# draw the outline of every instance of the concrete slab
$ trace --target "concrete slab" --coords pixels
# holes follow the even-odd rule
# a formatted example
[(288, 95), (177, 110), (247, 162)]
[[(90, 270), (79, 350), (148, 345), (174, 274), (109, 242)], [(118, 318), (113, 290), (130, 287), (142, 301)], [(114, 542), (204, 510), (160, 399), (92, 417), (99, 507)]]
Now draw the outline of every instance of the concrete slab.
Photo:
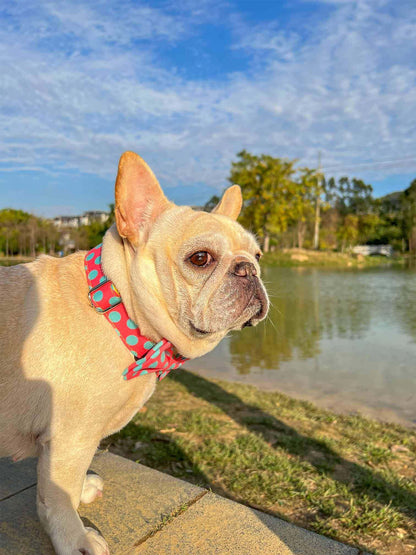
[[(112, 554), (120, 554), (131, 548), (139, 541), (158, 528), (163, 521), (183, 506), (194, 501), (204, 494), (205, 490), (126, 459), (107, 453), (99, 453), (94, 459), (90, 468), (104, 479), (104, 493), (102, 498), (89, 505), (80, 505), (79, 513), (85, 524), (99, 530), (108, 542)], [(35, 503), (36, 497), (36, 486), (22, 491), (20, 486), (31, 481), (35, 460), (28, 462), (27, 468), (30, 478), (26, 481), (19, 475), (18, 486), (10, 488), (19, 491), (0, 503), (0, 553), (35, 554), (49, 555), (55, 553), (38, 520)], [(1, 483), (6, 476), (2, 471), (0, 478)], [(7, 477), (7, 484), (12, 484), (12, 480)]]
[[(185, 554), (200, 555), (251, 555), (259, 553), (266, 555), (358, 555), (357, 550), (297, 527), (279, 519), (222, 498), (190, 484), (110, 453), (100, 452), (93, 460), (91, 469), (102, 476), (105, 483), (103, 497), (90, 505), (81, 505), (79, 512), (86, 525), (93, 526), (101, 532), (109, 544), (112, 555), (132, 554), (139, 555), (181, 555)], [(31, 485), (35, 479), (35, 460), (29, 460), (24, 463), (13, 464), (7, 461), (0, 461), (0, 483), (3, 499), (0, 503), (0, 554), (37, 555), (53, 555), (54, 551), (38, 520), (35, 503), (36, 495), (36, 486)]]
[(89, 522), (102, 533), (109, 545), (111, 553), (118, 554), (123, 553), (152, 532), (170, 515), (178, 510), (183, 506), (193, 502), (204, 494), (205, 490), (183, 481), (118, 456), (108, 453), (101, 453), (94, 458), (91, 469), (104, 479), (104, 492), (102, 498), (89, 505), (80, 505), (79, 513), (85, 522)]
[(36, 511), (36, 486), (33, 486), (0, 503), (0, 554), (12, 554), (27, 555), (31, 554), (54, 555), (55, 552), (47, 535), (44, 531), (38, 519)]
[(28, 459), (14, 463), (10, 458), (0, 458), (0, 501), (25, 489), (36, 484), (37, 479), (36, 472), (36, 463), (35, 459)]
[(358, 555), (358, 550), (344, 545), (276, 518), (215, 495), (207, 494), (155, 534), (129, 553), (136, 555), (158, 555), (162, 554), (177, 555), (189, 554), (196, 555), (251, 555), (255, 554), (270, 555)]

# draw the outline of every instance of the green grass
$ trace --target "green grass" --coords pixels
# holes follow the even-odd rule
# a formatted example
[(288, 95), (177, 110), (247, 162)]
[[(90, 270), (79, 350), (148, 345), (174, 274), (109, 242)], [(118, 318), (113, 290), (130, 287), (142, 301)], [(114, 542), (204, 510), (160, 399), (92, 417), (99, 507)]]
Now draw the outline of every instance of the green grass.
[(416, 433), (396, 425), (381, 423), (357, 415), (345, 416), (323, 410), (310, 403), (296, 400), (276, 392), (265, 392), (246, 385), (209, 380), (181, 369), (163, 381), (145, 408), (121, 432), (104, 441), (110, 450), (167, 473), (208, 488), (219, 494), (286, 519), (310, 529), (363, 549), (378, 553), (414, 553), (416, 546)]
[(31, 257), (21, 257), (15, 256), (17, 257), (12, 257), (8, 258), (4, 257), (0, 257), (0, 266), (13, 266), (19, 264), (31, 262), (35, 259)]
[(321, 251), (290, 249), (285, 249), (284, 251), (280, 250), (263, 255), (262, 262), (267, 265), (287, 267), (321, 267), (345, 269), (350, 268), (364, 268), (379, 267), (395, 265), (402, 265), (406, 262), (404, 257), (397, 257), (389, 258), (382, 256), (355, 256), (344, 253), (328, 251)]

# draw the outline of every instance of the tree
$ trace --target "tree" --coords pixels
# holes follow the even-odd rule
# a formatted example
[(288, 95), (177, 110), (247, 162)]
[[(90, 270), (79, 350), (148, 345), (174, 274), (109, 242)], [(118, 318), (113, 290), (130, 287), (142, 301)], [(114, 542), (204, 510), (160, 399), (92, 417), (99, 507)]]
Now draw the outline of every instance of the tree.
[(414, 179), (408, 188), (403, 192), (402, 201), (403, 210), (404, 230), (408, 244), (408, 248), (410, 252), (415, 253), (416, 251), (416, 179)]
[[(319, 240), (321, 216), (321, 210), (324, 199), (321, 197), (326, 191), (324, 178), (320, 170), (314, 169), (304, 168), (300, 170), (300, 182), (302, 198), (299, 207), (302, 215), (298, 225), (298, 229), (302, 229), (304, 234), (306, 230), (306, 220), (314, 218), (314, 223), (313, 246), (314, 250), (319, 248)], [(301, 247), (299, 233), (298, 235), (298, 246)], [(301, 242), (303, 243), (303, 236)]]
[(347, 214), (340, 228), (339, 227), (338, 235), (341, 242), (341, 249), (343, 253), (347, 245), (350, 248), (355, 244), (358, 237), (358, 224), (359, 220), (357, 215), (352, 214)]
[(340, 177), (337, 185), (333, 177), (329, 180), (331, 196), (342, 217), (348, 214), (362, 215), (370, 213), (374, 207), (373, 189), (371, 185), (367, 184), (361, 179), (354, 178), (351, 180), (347, 177)]
[(203, 207), (203, 210), (207, 212), (211, 212), (217, 205), (220, 201), (220, 197), (216, 195), (213, 195), (205, 204)]
[(27, 251), (28, 227), (28, 222), (33, 216), (21, 210), (17, 210), (7, 208), (0, 211), (0, 248), (7, 256), (19, 253), (22, 254)]
[(61, 243), (64, 235), (71, 243), (75, 244), (75, 248), (88, 249), (100, 243), (106, 231), (115, 222), (114, 209), (114, 204), (109, 204), (110, 211), (109, 217), (105, 222), (93, 221), (90, 225), (79, 228), (67, 228), (58, 230), (52, 221), (37, 217), (21, 210), (7, 209), (0, 210), (0, 251), (7, 256), (19, 254), (21, 256), (26, 255), (34, 257), (40, 252), (54, 254), (57, 246)]
[(291, 213), (291, 200), (296, 189), (299, 185), (291, 178), (295, 172), (294, 168), (295, 160), (290, 161), (266, 155), (255, 156), (244, 150), (237, 154), (238, 161), (232, 163), (230, 175), (228, 179), (230, 183), (241, 185), (244, 201), (241, 220), (244, 225), (256, 231), (262, 239), (264, 253), (269, 250), (270, 234), (286, 230), (288, 224), (293, 217)]
[(299, 170), (299, 175), (297, 181), (298, 186), (292, 190), (294, 191), (290, 200), (290, 215), (293, 220), (293, 225), (296, 226), (296, 243), (299, 248), (303, 248), (304, 241), (308, 223), (312, 219), (314, 211), (314, 204), (313, 181), (311, 177), (314, 171), (307, 168), (303, 168)]
[(382, 228), (382, 220), (380, 216), (377, 212), (372, 212), (374, 213), (365, 214), (359, 217), (358, 227), (359, 231), (359, 243), (375, 244), (379, 243), (378, 238), (380, 229)]
[(339, 223), (337, 232), (337, 236), (343, 251), (347, 245), (351, 246), (359, 240), (364, 243), (375, 241), (377, 236), (378, 230), (382, 223), (378, 213), (379, 203), (372, 196), (373, 190), (372, 186), (357, 178), (351, 178), (345, 176), (340, 178), (337, 183), (334, 178), (330, 178), (327, 182), (326, 189), (326, 194), (333, 211), (338, 214), (338, 219)]
[(405, 252), (407, 240), (405, 225), (404, 192), (399, 191), (387, 195), (378, 199), (377, 207), (381, 222), (380, 226), (377, 230), (377, 236), (371, 240), (377, 244), (391, 244), (395, 250)]

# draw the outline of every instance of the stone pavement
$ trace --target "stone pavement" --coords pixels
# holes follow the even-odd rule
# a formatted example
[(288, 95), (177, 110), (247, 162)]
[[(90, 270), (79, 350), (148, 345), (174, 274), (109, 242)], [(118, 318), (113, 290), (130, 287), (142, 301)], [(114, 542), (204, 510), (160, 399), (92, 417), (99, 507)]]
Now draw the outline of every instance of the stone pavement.
[[(151, 555), (209, 555), (213, 554), (252, 555), (256, 554), (269, 555), (358, 555), (359, 551), (276, 518), (213, 494), (196, 486), (107, 452), (99, 452), (94, 459), (90, 468), (102, 477), (105, 483), (103, 497), (90, 505), (81, 505), (79, 511), (84, 523), (99, 530), (108, 542), (112, 554)], [(36, 491), (36, 479), (35, 460), (30, 460), (14, 463), (7, 459), (0, 459), (0, 554), (39, 555), (49, 555), (55, 553), (37, 518), (35, 505)]]

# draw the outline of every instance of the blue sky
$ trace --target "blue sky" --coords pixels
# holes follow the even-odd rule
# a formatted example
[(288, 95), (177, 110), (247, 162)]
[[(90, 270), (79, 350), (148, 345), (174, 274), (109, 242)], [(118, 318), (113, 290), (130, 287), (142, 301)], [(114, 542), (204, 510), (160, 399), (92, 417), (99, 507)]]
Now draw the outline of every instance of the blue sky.
[(405, 188), (416, 175), (416, 3), (412, 0), (281, 0), (237, 0), (225, 2), (208, 0), (108, 1), (102, 0), (53, 2), (49, 0), (0, 3), (0, 208), (8, 206), (29, 210), (41, 215), (73, 214), (92, 209), (104, 209), (111, 202), (118, 159), (123, 150), (135, 150), (151, 165), (170, 199), (179, 203), (198, 204), (224, 189), (231, 162), (243, 147), (252, 152), (299, 159), (299, 164), (315, 166), (320, 150), (326, 174), (358, 176), (373, 184), (377, 195)]

